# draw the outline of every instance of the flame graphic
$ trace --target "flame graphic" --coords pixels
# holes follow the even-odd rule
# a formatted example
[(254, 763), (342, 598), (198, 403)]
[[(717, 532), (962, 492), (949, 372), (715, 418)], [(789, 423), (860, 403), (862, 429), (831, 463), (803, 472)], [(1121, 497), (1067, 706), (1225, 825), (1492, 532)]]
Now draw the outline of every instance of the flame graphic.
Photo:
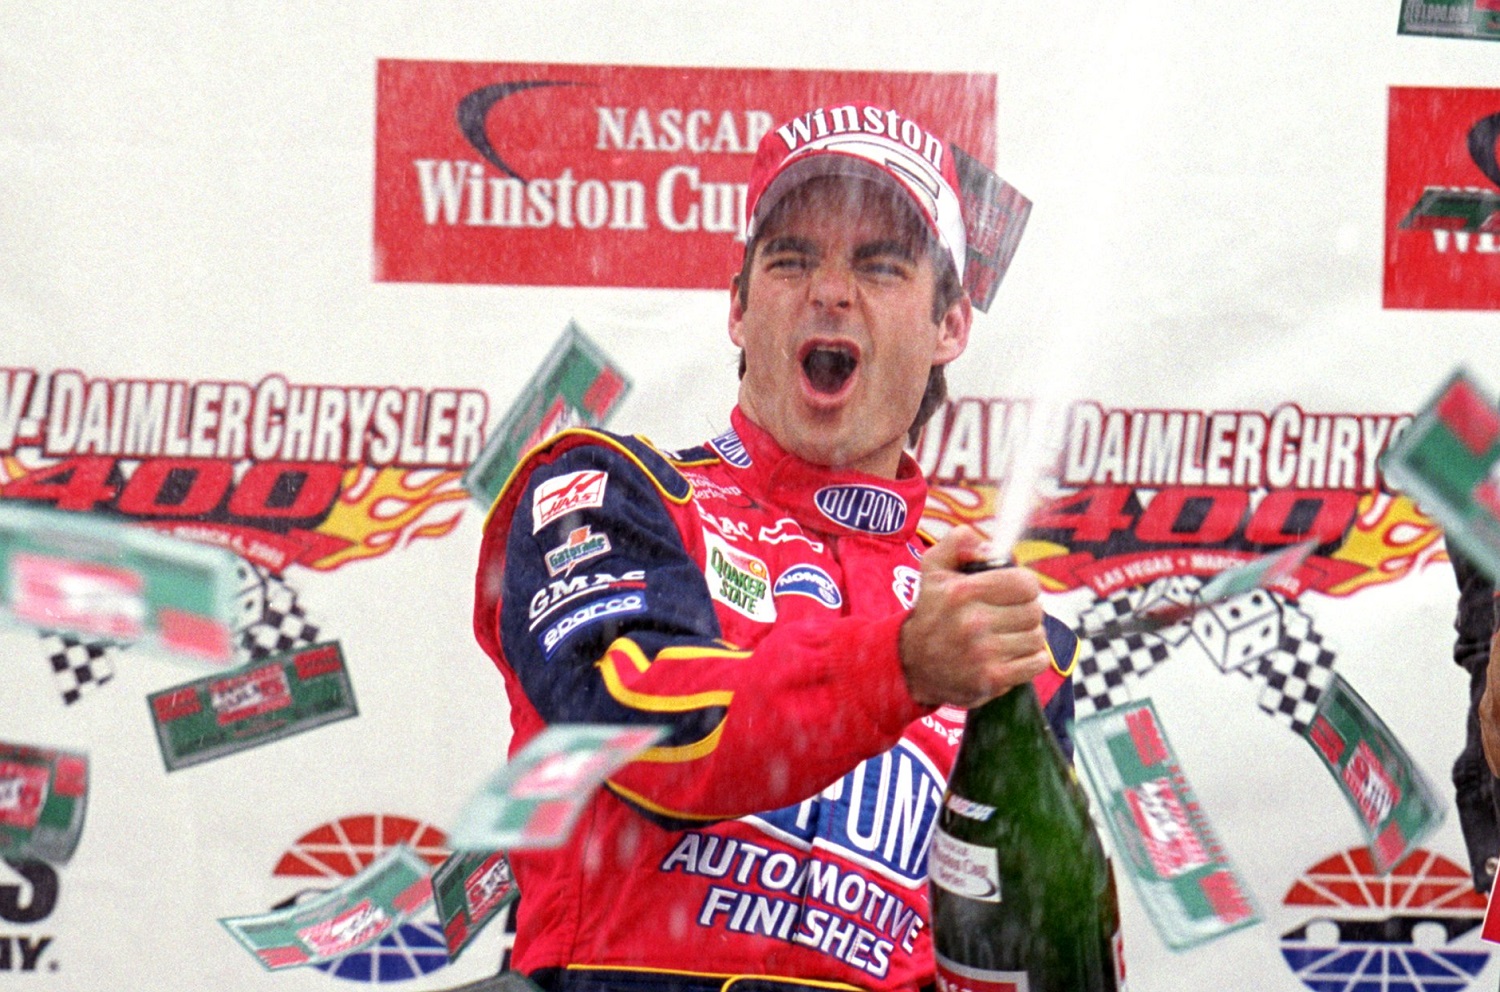
[[(308, 563), (310, 568), (328, 572), (350, 561), (383, 555), (416, 539), (442, 537), (457, 527), (467, 495), (461, 484), (462, 472), (424, 469), (375, 468), (360, 466), (349, 469), (345, 476), (342, 491), (327, 519), (317, 528), (318, 532), (349, 542), (348, 546)], [(457, 501), (459, 506), (443, 516), (443, 505)]]
[(1447, 558), (1441, 528), (1420, 512), (1408, 497), (1372, 492), (1361, 497), (1353, 526), (1332, 558), (1364, 567), (1364, 572), (1325, 590), (1329, 595), (1346, 596), (1360, 589), (1397, 580)]
[(21, 460), (12, 455), (0, 456), (0, 485), (10, 482), (26, 474), (27, 470)]
[(965, 484), (960, 486), (930, 487), (922, 523), (924, 530), (936, 537), (940, 537), (955, 526), (969, 524), (988, 536), (987, 524), (992, 524), (998, 512), (1000, 491), (999, 486), (991, 484)]

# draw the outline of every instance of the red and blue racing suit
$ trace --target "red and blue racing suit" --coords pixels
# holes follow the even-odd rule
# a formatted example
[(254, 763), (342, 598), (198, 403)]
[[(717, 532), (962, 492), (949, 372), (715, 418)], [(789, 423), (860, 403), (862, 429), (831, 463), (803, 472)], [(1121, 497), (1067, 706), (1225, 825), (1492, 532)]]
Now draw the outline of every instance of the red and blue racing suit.
[[(475, 634), (504, 676), (511, 707), (512, 755), (550, 723), (665, 724), (669, 735), (599, 789), (561, 849), (511, 852), (521, 893), (514, 966), (552, 988), (719, 988), (748, 976), (816, 980), (870, 989), (915, 989), (933, 980), (925, 857), (963, 725), (963, 710), (920, 706), (909, 697), (898, 653), (898, 628), (917, 597), (926, 483), (909, 457), (894, 480), (815, 466), (790, 455), (736, 409), (730, 430), (700, 448), (662, 453), (641, 440), (586, 430), (566, 431), (526, 456), (487, 520), (477, 583)], [(1046, 628), (1055, 666), (1035, 681), (1040, 699), (1065, 750), (1073, 697), (1066, 687), (1077, 644), (1065, 625), (1048, 616)]]

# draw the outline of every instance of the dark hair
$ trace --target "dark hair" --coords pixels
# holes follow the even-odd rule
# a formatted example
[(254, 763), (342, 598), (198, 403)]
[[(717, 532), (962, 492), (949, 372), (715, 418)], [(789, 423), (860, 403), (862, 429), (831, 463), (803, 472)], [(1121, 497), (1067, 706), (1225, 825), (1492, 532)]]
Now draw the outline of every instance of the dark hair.
[[(940, 322), (965, 291), (948, 253), (941, 248), (935, 236), (927, 231), (926, 250), (937, 272), (932, 310), (933, 323)], [(928, 379), (914, 419), (908, 430), (908, 444), (915, 446), (923, 428), (948, 396), (944, 365), (935, 365), (930, 368)], [(749, 284), (752, 261), (761, 238), (758, 234), (746, 244), (741, 269), (734, 279), (733, 286), (741, 311), (748, 308)], [(738, 375), (742, 379), (746, 371), (746, 359), (742, 349), (738, 361)], [(770, 225), (762, 223), (762, 232)]]

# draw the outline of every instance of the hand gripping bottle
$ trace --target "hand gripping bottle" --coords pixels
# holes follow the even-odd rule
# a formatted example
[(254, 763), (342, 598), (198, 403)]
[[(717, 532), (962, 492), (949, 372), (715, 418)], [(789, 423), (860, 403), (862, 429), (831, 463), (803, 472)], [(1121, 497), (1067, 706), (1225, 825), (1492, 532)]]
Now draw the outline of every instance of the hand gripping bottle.
[(950, 992), (1125, 992), (1118, 906), (1112, 872), (1090, 818), (1085, 797), (1042, 714), (1032, 685), (1024, 684), (970, 712), (929, 855), (930, 895), (938, 990)]

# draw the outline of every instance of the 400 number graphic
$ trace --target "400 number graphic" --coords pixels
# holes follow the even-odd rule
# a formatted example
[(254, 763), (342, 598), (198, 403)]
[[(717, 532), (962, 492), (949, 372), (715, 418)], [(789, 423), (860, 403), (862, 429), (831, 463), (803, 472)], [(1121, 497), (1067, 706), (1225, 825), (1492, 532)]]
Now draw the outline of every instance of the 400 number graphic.
[[(307, 888), (318, 888), (316, 881), (330, 887), (359, 872), (390, 847), (403, 842), (436, 868), (448, 855), (446, 834), (437, 827), (407, 817), (385, 814), (347, 816), (317, 827), (300, 837), (277, 863), (273, 876), (315, 882)], [(377, 942), (373, 947), (315, 966), (338, 978), (367, 983), (399, 982), (433, 972), (449, 964), (445, 936), (434, 916), (433, 921), (410, 921)]]
[(235, 464), (225, 460), (165, 458), (147, 458), (126, 475), (119, 458), (88, 456), (70, 458), (22, 476), (3, 486), (3, 497), (40, 502), (60, 510), (86, 512), (105, 507), (132, 518), (222, 520), (262, 526), (313, 525), (326, 515), (340, 492), (344, 468), (328, 463), (272, 461), (251, 463), (237, 480)]

